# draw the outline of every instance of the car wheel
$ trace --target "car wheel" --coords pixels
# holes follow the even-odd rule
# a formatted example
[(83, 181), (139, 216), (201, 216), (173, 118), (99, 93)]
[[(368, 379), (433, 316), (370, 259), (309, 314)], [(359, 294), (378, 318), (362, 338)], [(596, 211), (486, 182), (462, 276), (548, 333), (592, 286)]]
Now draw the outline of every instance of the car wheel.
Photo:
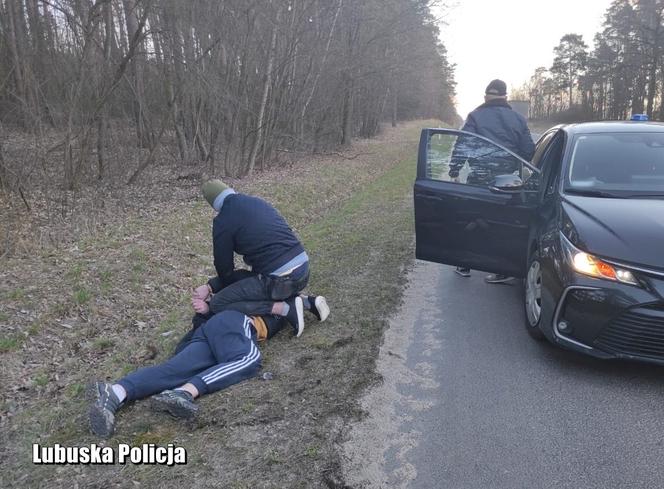
[(524, 292), (525, 325), (529, 335), (536, 340), (544, 340), (545, 337), (540, 328), (542, 313), (542, 269), (538, 251), (534, 251), (530, 258), (528, 266), (528, 270), (525, 281)]

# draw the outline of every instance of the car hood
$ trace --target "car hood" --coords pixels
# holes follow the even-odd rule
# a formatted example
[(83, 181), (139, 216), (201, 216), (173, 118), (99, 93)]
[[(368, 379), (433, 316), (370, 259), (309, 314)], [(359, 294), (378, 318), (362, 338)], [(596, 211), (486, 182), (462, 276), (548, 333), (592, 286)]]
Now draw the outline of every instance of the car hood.
[(570, 241), (584, 251), (618, 261), (664, 270), (664, 199), (633, 199), (605, 198), (565, 195), (562, 200), (562, 231)]

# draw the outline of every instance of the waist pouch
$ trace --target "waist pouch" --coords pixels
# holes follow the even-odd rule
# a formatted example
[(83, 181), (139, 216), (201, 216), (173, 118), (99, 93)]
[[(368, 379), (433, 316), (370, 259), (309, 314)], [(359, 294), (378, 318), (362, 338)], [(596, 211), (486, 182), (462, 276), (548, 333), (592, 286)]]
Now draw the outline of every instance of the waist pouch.
[(307, 286), (309, 275), (308, 263), (304, 263), (290, 274), (282, 277), (269, 275), (263, 277), (266, 282), (268, 295), (271, 300), (278, 301), (285, 300), (295, 295)]

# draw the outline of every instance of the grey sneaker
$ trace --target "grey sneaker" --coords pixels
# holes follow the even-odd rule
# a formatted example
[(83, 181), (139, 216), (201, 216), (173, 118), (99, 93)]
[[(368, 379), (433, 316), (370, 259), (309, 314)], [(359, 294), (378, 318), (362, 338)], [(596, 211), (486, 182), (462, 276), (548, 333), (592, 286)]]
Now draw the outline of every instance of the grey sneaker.
[(199, 406), (194, 402), (194, 398), (189, 392), (182, 390), (166, 390), (151, 397), (151, 410), (159, 412), (166, 412), (172, 416), (178, 418), (193, 418), (198, 414)]
[(508, 276), (500, 274), (491, 274), (486, 277), (485, 278), (485, 282), (491, 284), (502, 284), (511, 282), (513, 279), (513, 277)]
[(103, 438), (108, 438), (113, 435), (115, 426), (115, 414), (122, 404), (114, 392), (111, 384), (103, 382), (94, 382), (88, 387), (93, 398), (93, 401), (88, 411), (90, 428), (93, 433)]
[(469, 277), (471, 276), (471, 272), (469, 268), (456, 267), (455, 272), (456, 273), (461, 276), (464, 277)]

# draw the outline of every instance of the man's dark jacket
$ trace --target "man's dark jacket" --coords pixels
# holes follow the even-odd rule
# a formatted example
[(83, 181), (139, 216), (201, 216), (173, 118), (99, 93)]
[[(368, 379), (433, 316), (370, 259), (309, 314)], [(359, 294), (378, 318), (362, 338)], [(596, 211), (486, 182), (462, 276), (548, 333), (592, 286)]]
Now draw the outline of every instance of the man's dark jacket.
[[(529, 162), (532, 158), (535, 148), (526, 120), (522, 115), (512, 109), (505, 99), (495, 99), (484, 103), (471, 112), (468, 116), (464, 125), (461, 130), (477, 134), (487, 138), (503, 146)], [(454, 177), (458, 176), (458, 169), (463, 165), (463, 161), (453, 161), (450, 167), (450, 176)], [(453, 155), (453, 160), (457, 160), (456, 155)]]
[(218, 214), (213, 221), (213, 241), (214, 263), (220, 281), (213, 279), (209, 282), (215, 292), (232, 281), (234, 269), (234, 252), (242, 255), (245, 262), (252, 267), (252, 271), (261, 274), (270, 274), (304, 251), (303, 246), (285, 220), (273, 206), (259, 198), (242, 194), (231, 194), (226, 197)]

